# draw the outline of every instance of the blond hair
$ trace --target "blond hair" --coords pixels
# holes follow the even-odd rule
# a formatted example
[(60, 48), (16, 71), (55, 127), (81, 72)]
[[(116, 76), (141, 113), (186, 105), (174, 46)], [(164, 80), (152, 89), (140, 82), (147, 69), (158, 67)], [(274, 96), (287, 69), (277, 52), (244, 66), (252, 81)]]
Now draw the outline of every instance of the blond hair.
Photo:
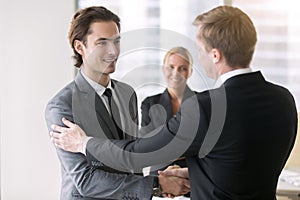
[(202, 41), (205, 46), (207, 51), (215, 48), (221, 51), (227, 62), (230, 67), (249, 67), (251, 61), (253, 56), (257, 39), (257, 36), (255, 28), (249, 16), (239, 9), (235, 7), (227, 6), (219, 6), (207, 12), (196, 17), (193, 24), (199, 27), (198, 32), (197, 38)]
[(190, 66), (192, 69), (193, 61), (192, 57), (190, 53), (186, 48), (179, 46), (178, 47), (174, 47), (169, 50), (166, 54), (163, 60), (163, 64), (165, 64), (167, 60), (170, 56), (174, 54), (178, 54), (184, 58), (189, 64), (189, 68)]

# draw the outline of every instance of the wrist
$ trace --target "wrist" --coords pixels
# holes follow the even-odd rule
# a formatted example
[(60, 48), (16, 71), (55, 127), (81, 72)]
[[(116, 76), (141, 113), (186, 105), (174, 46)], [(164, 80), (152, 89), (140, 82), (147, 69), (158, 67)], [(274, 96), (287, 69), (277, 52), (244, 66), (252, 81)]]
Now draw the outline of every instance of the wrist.
[(155, 196), (162, 196), (162, 191), (161, 187), (159, 183), (159, 179), (158, 176), (154, 176), (153, 185), (152, 195)]
[(88, 137), (86, 136), (83, 140), (82, 145), (80, 149), (82, 151), (80, 151), (82, 154), (86, 155), (86, 149), (88, 141), (93, 137)]

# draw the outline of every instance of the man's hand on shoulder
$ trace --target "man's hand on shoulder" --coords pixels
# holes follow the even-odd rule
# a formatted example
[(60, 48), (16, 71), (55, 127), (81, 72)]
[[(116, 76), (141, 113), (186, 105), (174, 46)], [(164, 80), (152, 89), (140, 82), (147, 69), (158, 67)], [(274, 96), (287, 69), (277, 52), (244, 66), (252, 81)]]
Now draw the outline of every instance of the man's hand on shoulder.
[(63, 127), (58, 125), (51, 125), (51, 128), (54, 130), (50, 132), (51, 138), (51, 139), (55, 145), (56, 146), (66, 151), (75, 152), (80, 152), (85, 154), (85, 145), (83, 144), (86, 144), (88, 138), (83, 130), (77, 125), (64, 118), (63, 117), (62, 121), (66, 126), (67, 127)]

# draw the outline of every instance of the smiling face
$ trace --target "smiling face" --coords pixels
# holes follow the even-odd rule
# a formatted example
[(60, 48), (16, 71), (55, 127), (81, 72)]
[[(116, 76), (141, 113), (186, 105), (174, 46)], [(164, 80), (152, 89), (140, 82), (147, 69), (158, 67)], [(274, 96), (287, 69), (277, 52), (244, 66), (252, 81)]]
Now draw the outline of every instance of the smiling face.
[(89, 34), (87, 36), (86, 44), (84, 44), (80, 41), (75, 41), (75, 47), (77, 52), (82, 56), (83, 64), (82, 69), (85, 74), (89, 77), (95, 81), (94, 79), (99, 79), (99, 76), (104, 75), (108, 75), (115, 71), (115, 67), (120, 51), (120, 36), (118, 28), (115, 22), (111, 21), (106, 22), (96, 22), (92, 23), (89, 30)]
[(192, 70), (192, 69), (188, 60), (186, 59), (181, 55), (177, 53), (173, 53), (175, 54), (170, 54), (165, 61), (163, 68), (163, 72), (166, 80), (167, 82), (168, 88), (177, 89), (181, 88), (185, 88), (187, 80), (191, 74)]

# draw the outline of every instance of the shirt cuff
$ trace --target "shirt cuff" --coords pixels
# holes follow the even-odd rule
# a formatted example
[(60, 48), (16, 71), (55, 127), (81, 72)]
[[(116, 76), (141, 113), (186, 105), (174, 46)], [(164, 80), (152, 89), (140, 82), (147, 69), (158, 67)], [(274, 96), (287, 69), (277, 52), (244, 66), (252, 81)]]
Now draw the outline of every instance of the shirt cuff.
[(81, 153), (83, 153), (86, 157), (86, 147), (89, 140), (93, 138), (91, 137), (86, 137), (84, 141), (83, 142), (82, 149)]

